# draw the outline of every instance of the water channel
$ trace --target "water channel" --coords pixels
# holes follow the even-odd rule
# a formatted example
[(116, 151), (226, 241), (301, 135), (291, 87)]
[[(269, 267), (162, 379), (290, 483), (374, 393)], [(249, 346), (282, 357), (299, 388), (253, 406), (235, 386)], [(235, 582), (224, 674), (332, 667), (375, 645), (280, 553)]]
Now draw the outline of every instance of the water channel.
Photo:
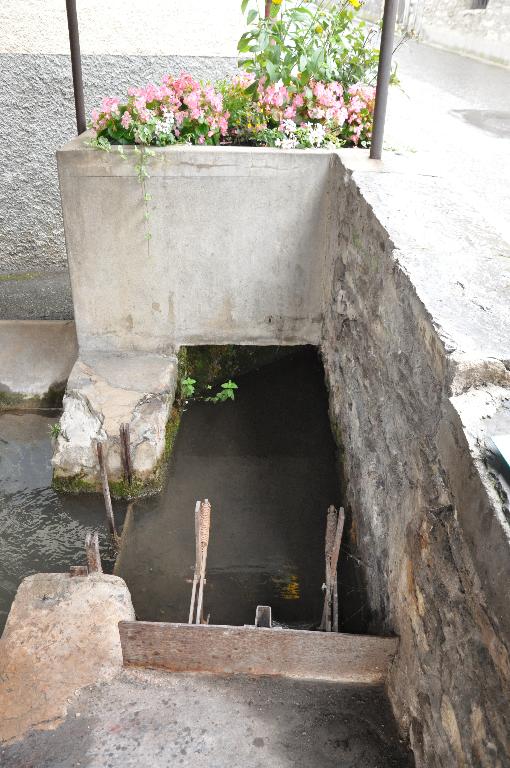
[[(322, 365), (315, 348), (300, 348), (237, 377), (236, 401), (214, 404), (198, 400), (190, 402), (184, 410), (162, 493), (130, 504), (115, 502), (115, 514), (120, 527), (127, 512), (116, 565), (108, 541), (102, 497), (90, 495), (62, 496), (51, 490), (51, 444), (49, 430), (59, 413), (4, 413), (0, 415), (0, 620), (2, 627), (18, 584), (24, 576), (37, 571), (68, 571), (69, 565), (84, 562), (83, 544), (87, 530), (99, 529), (104, 570), (120, 574), (129, 585), (138, 619), (187, 621), (194, 561), (194, 509), (196, 499), (209, 498), (213, 506), (205, 605), (212, 623), (236, 624), (253, 623), (257, 604), (271, 604), (275, 620), (291, 627), (314, 628), (320, 620), (323, 600), (325, 517), (329, 504), (341, 504), (340, 472), (330, 428)], [(345, 631), (365, 632), (367, 623), (363, 586), (356, 558), (346, 542), (342, 549), (339, 570), (341, 628)]]

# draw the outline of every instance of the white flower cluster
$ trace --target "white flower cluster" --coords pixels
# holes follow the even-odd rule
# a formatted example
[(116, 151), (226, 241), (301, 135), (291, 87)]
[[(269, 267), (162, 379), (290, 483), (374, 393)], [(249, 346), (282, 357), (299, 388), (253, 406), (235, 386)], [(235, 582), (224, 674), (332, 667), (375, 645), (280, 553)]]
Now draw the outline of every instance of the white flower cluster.
[(282, 122), (280, 129), (284, 134), (285, 138), (279, 138), (275, 140), (275, 146), (284, 149), (293, 149), (299, 146), (319, 148), (324, 145), (326, 135), (326, 131), (323, 125), (319, 123), (304, 123), (298, 127), (294, 121), (287, 119)]
[(310, 123), (306, 123), (301, 127), (307, 130), (307, 138), (309, 142), (312, 147), (321, 147), (325, 140), (326, 135), (326, 131), (323, 125), (319, 123), (314, 124)]
[(155, 132), (158, 136), (162, 134), (167, 135), (171, 133), (174, 127), (175, 123), (174, 112), (164, 109), (163, 114), (165, 115), (161, 121), (158, 121), (155, 127)]

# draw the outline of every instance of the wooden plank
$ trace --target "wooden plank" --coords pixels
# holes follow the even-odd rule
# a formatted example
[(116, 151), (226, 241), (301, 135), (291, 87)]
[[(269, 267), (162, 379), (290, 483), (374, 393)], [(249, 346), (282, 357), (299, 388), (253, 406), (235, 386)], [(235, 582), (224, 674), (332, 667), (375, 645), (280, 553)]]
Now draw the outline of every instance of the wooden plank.
[(326, 680), (341, 682), (380, 683), (386, 678), (389, 666), (397, 648), (398, 639), (296, 630), (212, 625), (197, 625), (151, 622), (119, 622), (119, 629), (124, 662), (125, 666), (139, 666), (164, 669), (175, 672), (205, 672), (221, 674), (272, 675), (296, 678)]

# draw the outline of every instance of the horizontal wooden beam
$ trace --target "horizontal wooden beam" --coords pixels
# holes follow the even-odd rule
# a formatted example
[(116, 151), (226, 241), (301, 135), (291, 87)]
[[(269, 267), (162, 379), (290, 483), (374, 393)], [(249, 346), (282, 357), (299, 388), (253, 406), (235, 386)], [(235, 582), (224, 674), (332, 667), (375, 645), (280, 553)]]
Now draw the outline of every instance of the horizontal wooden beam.
[(397, 647), (398, 639), (284, 629), (273, 629), (212, 625), (197, 625), (151, 622), (120, 622), (119, 627), (124, 665), (163, 669), (175, 672), (204, 672), (222, 674), (273, 675), (295, 678), (364, 683), (379, 683), (384, 681)]

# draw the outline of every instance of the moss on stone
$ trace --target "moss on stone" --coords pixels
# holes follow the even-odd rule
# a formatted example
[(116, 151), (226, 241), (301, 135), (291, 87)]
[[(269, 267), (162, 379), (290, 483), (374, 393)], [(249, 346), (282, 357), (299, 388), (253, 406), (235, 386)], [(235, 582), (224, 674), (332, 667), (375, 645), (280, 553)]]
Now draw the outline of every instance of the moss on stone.
[(175, 443), (175, 441), (180, 424), (181, 415), (181, 411), (177, 406), (173, 406), (166, 426), (165, 437), (164, 459), (165, 463), (170, 457)]
[(80, 473), (70, 476), (53, 475), (52, 482), (52, 487), (56, 492), (73, 494), (88, 493), (93, 493), (98, 491), (98, 487), (95, 482), (85, 479), (84, 473)]
[(130, 484), (123, 478), (119, 480), (109, 482), (110, 492), (113, 498), (118, 499), (128, 500), (150, 495), (160, 492), (162, 488), (166, 473), (166, 465), (171, 455), (179, 427), (181, 415), (179, 407), (173, 406), (166, 425), (164, 450), (162, 456), (150, 476), (144, 479), (135, 476)]
[(205, 394), (207, 385), (215, 385), (224, 381), (260, 368), (292, 353), (294, 347), (273, 345), (262, 347), (243, 345), (199, 345), (195, 346), (182, 347), (178, 356), (179, 364), (178, 368), (179, 384), (183, 377), (189, 376), (197, 380), (196, 391), (197, 396)]

